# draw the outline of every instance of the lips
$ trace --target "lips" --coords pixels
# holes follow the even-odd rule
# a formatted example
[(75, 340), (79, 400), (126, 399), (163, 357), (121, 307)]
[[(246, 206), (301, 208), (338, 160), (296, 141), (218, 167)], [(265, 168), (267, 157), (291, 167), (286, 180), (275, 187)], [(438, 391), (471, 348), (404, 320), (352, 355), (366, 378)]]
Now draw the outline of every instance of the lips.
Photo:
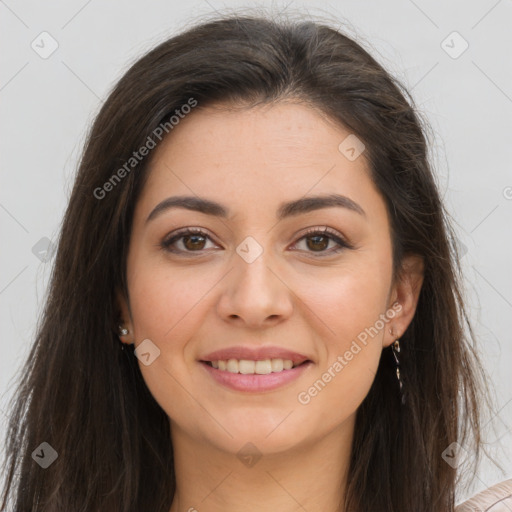
[(282, 347), (272, 346), (263, 347), (233, 346), (233, 347), (217, 350), (200, 357), (200, 361), (205, 362), (234, 359), (241, 360), (251, 360), (256, 361), (268, 359), (287, 359), (292, 361), (295, 366), (311, 360), (308, 356), (286, 349)]
[[(233, 373), (216, 369), (203, 362), (200, 363), (201, 369), (215, 382), (225, 388), (238, 392), (249, 393), (249, 394), (271, 392), (285, 387), (305, 375), (313, 365), (312, 361), (307, 361), (295, 367), (278, 373), (262, 374), (247, 374)], [(311, 381), (310, 377), (307, 382)]]

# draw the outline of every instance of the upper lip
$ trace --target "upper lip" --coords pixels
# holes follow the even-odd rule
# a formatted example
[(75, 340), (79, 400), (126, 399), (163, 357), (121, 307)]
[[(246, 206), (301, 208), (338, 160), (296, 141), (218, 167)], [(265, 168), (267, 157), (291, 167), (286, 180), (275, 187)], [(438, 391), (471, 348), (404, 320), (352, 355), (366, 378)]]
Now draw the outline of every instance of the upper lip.
[(281, 347), (275, 346), (250, 347), (248, 346), (234, 346), (228, 348), (216, 350), (199, 359), (203, 361), (213, 361), (234, 359), (241, 360), (241, 359), (248, 360), (283, 359), (287, 359), (292, 361), (296, 365), (300, 364), (311, 359), (304, 355)]

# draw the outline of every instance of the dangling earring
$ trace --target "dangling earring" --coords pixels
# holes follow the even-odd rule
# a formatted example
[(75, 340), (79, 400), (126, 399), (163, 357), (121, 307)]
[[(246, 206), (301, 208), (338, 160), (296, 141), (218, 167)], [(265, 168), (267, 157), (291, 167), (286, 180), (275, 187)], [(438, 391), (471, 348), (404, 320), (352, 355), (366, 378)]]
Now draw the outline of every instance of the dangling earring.
[[(400, 364), (398, 356), (400, 353), (400, 348), (399, 339), (397, 338), (392, 345), (392, 350), (396, 365), (396, 373), (397, 379), (399, 383), (399, 389), (401, 400), (402, 405), (405, 404), (405, 395), (403, 389), (403, 383), (401, 377), (399, 368)], [(389, 331), (391, 335), (394, 335), (391, 328)]]

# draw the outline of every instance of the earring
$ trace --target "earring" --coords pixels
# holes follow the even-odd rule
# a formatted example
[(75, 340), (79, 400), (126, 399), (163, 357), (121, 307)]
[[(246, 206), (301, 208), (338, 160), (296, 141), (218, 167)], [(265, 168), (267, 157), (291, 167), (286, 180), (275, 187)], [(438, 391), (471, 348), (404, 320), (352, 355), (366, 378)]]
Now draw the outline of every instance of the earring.
[[(401, 377), (399, 368), (400, 364), (398, 356), (400, 353), (400, 348), (399, 339), (396, 339), (392, 345), (392, 350), (396, 365), (396, 375), (399, 385), (399, 389), (401, 400), (402, 406), (405, 402), (405, 395), (403, 389), (403, 383)], [(390, 329), (390, 334), (394, 335), (393, 334), (392, 329)]]
[(119, 324), (118, 331), (119, 329), (119, 334), (123, 336), (127, 335), (129, 332), (130, 331), (126, 328), (120, 325)]

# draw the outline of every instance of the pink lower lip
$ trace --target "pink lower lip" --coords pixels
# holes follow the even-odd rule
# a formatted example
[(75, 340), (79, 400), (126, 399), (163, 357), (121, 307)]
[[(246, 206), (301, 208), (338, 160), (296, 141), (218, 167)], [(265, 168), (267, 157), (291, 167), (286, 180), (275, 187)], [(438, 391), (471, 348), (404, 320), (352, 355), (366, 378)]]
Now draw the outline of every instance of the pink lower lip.
[(262, 375), (253, 374), (249, 375), (237, 373), (233, 373), (226, 371), (216, 369), (203, 362), (199, 362), (217, 382), (229, 388), (240, 391), (253, 392), (260, 392), (273, 390), (290, 382), (297, 378), (308, 368), (313, 364), (310, 360), (292, 369), (279, 372)]

